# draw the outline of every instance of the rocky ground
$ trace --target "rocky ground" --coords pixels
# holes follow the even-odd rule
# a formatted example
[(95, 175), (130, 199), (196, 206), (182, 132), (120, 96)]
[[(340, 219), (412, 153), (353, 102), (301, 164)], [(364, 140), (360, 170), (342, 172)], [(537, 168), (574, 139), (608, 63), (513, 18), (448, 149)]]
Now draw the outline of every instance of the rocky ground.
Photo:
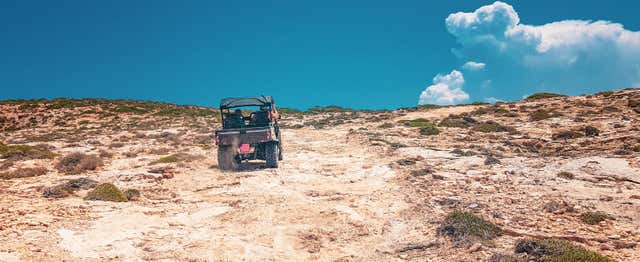
[[(640, 261), (640, 106), (640, 90), (633, 89), (576, 97), (537, 96), (525, 101), (487, 105), (411, 108), (392, 111), (352, 111), (339, 108), (318, 108), (305, 113), (283, 109), (284, 160), (278, 169), (265, 169), (260, 161), (243, 164), (240, 172), (224, 173), (218, 170), (212, 132), (218, 127), (216, 110), (145, 102), (100, 100), (0, 101), (0, 242), (0, 261), (186, 260), (191, 261), (263, 260), (380, 261), (523, 261), (545, 259), (534, 252), (523, 252), (526, 241), (542, 239), (563, 240), (587, 252), (594, 251), (603, 257), (591, 256), (592, 261)], [(97, 184), (110, 183), (126, 193), (121, 202), (91, 200)], [(469, 224), (451, 226), (452, 214), (464, 214)]]

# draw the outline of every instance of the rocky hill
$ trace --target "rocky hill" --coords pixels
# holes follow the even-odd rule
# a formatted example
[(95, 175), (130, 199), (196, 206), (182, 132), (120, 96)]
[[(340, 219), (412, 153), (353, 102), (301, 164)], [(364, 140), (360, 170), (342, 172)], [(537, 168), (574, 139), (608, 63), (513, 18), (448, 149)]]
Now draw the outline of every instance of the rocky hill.
[(241, 172), (223, 173), (217, 169), (213, 131), (219, 127), (219, 112), (212, 108), (127, 100), (75, 99), (0, 101), (0, 233), (0, 261), (25, 260), (124, 260), (173, 260), (206, 261), (229, 260), (414, 261), (640, 261), (640, 107), (640, 89), (631, 89), (574, 97), (540, 93), (518, 102), (441, 107), (425, 106), (388, 111), (358, 111), (338, 107), (314, 108), (306, 112), (283, 110), (284, 161), (279, 169), (265, 169), (260, 162), (243, 163)]

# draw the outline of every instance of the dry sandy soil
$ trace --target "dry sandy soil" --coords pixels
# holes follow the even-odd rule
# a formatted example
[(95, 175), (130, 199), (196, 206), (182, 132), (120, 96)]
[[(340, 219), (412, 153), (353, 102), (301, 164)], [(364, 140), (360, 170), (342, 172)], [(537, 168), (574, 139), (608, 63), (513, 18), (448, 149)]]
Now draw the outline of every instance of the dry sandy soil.
[[(514, 255), (514, 245), (521, 239), (549, 237), (565, 239), (617, 261), (640, 261), (640, 165), (640, 107), (633, 101), (640, 101), (640, 89), (577, 97), (562, 97), (488, 105), (409, 109), (384, 112), (319, 112), (301, 115), (292, 111), (282, 121), (285, 156), (278, 169), (265, 169), (260, 161), (243, 164), (241, 171), (225, 173), (217, 170), (216, 151), (211, 134), (217, 126), (214, 110), (122, 101), (102, 101), (65, 103), (48, 101), (1, 102), (1, 142), (7, 145), (29, 145), (53, 154), (44, 156), (27, 152), (5, 155), (0, 160), (0, 174), (9, 174), (21, 168), (44, 167), (48, 171), (38, 176), (0, 179), (0, 261), (100, 261), (105, 260), (128, 261), (150, 260), (181, 261), (280, 261), (285, 260), (362, 261), (496, 261), (497, 254)], [(455, 210), (466, 210), (504, 229), (500, 236), (486, 241), (459, 243), (438, 231), (446, 215)], [(75, 178), (88, 178), (101, 183), (112, 183), (121, 189), (138, 189), (142, 195), (134, 201), (116, 202), (82, 200), (90, 189), (81, 189), (61, 198), (45, 197), (47, 189)], [(55, 167), (64, 156), (76, 152), (98, 156), (104, 164), (69, 175)], [(423, 134), (408, 119), (440, 123), (438, 135)], [(605, 212), (609, 218), (591, 225), (580, 219), (586, 212)], [(442, 121), (451, 115), (464, 126), (442, 126)], [(498, 122), (505, 130), (483, 129), (479, 125)], [(594, 127), (598, 134), (584, 130), (586, 126)], [(171, 161), (157, 161), (166, 156), (175, 156)], [(557, 175), (568, 171), (572, 177)]]

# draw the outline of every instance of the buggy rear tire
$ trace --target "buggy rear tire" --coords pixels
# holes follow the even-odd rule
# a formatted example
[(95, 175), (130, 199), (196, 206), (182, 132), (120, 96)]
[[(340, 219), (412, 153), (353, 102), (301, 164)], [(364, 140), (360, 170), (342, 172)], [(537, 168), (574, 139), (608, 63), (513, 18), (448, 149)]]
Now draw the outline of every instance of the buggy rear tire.
[(270, 142), (265, 145), (265, 152), (266, 166), (269, 168), (277, 168), (278, 166), (279, 152), (279, 147), (277, 143), (278, 142)]
[(236, 158), (237, 151), (235, 147), (227, 145), (228, 146), (219, 146), (218, 149), (218, 168), (224, 171), (233, 171), (237, 170), (239, 166), (238, 162)]

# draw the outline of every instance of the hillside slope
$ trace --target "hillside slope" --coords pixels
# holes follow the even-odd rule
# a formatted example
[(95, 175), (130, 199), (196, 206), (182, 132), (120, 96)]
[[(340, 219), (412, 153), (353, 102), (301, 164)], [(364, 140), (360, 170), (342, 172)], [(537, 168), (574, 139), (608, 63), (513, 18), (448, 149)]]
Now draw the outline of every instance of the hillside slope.
[[(640, 122), (640, 90), (626, 90), (575, 97), (534, 97), (526, 101), (493, 105), (472, 105), (449, 107), (427, 107), (389, 111), (357, 111), (334, 108), (303, 113), (290, 110), (282, 120), (285, 155), (280, 169), (264, 169), (260, 161), (243, 164), (241, 172), (223, 173), (217, 169), (213, 130), (218, 127), (218, 113), (215, 109), (148, 102), (102, 100), (0, 101), (0, 225), (0, 260), (63, 260), (82, 261), (111, 260), (218, 260), (425, 261), (525, 261), (542, 257), (528, 246), (560, 242), (535, 242), (542, 237), (568, 241), (562, 251), (582, 259), (630, 261), (640, 260)], [(125, 192), (108, 191), (109, 197), (123, 202), (83, 200), (108, 182)]]

